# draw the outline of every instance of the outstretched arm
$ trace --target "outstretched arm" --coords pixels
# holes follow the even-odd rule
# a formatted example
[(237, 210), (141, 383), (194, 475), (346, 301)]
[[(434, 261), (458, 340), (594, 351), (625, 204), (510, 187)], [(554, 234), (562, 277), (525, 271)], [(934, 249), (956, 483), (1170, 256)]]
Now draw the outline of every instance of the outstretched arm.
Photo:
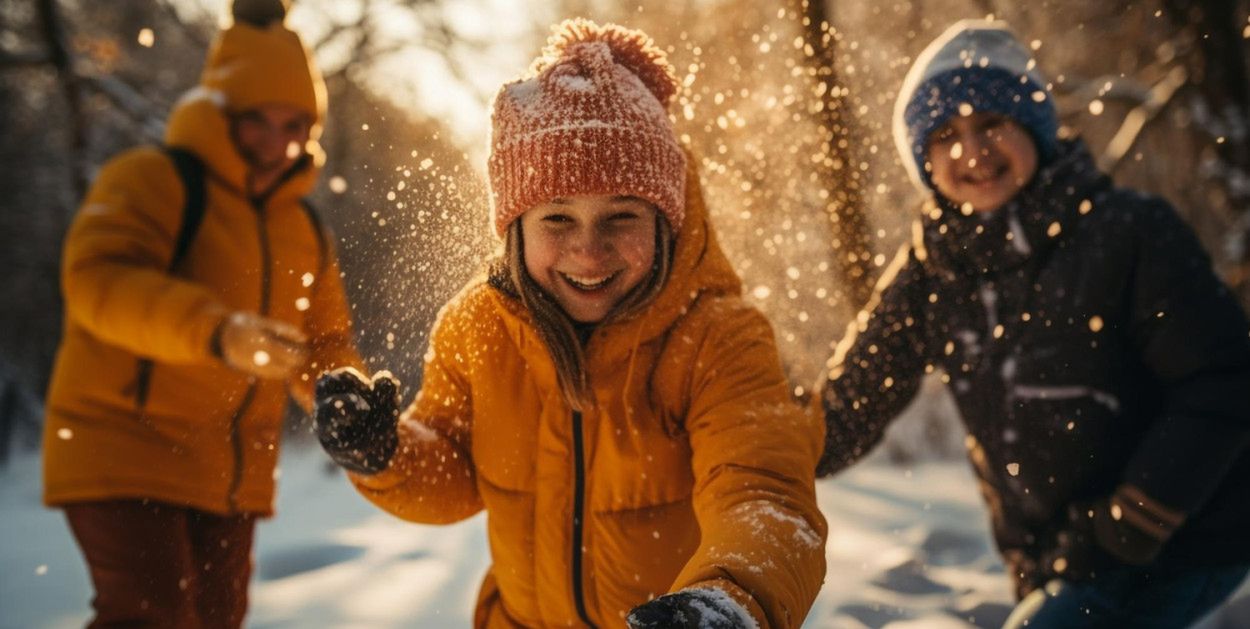
[(701, 532), (701, 544), (674, 583), (674, 591), (720, 591), (739, 603), (763, 627), (797, 627), (806, 615), (824, 579), (826, 524), (816, 504), (813, 473), (824, 431), (820, 421), (794, 404), (779, 360), (771, 327), (761, 314), (734, 301), (711, 315), (719, 322), (696, 357), (691, 404), (685, 422), (693, 455), (694, 492), (693, 504)]
[(882, 438), (888, 425), (917, 394), (924, 371), (925, 349), (921, 332), (923, 312), (914, 294), (919, 290), (921, 267), (911, 247), (904, 247), (884, 273), (871, 300), (848, 326), (846, 334), (837, 345), (828, 365), (828, 374), (818, 386), (813, 401), (814, 411), (824, 418), (827, 430), (817, 475), (824, 476), (838, 472), (866, 455)]
[(180, 182), (168, 159), (158, 151), (144, 149), (127, 153), (105, 165), (75, 218), (66, 239), (62, 263), (62, 285), (68, 317), (100, 339), (138, 355), (171, 363), (211, 362), (210, 338), (229, 312), (210, 290), (200, 285), (172, 276), (168, 271), (182, 217), (183, 195)]
[[(371, 416), (371, 422), (392, 422), (382, 427), (382, 436), (344, 445), (347, 461), (351, 460), (353, 449), (367, 448), (369, 452), (356, 455), (366, 465), (349, 473), (352, 482), (365, 497), (388, 512), (407, 520), (436, 524), (454, 522), (471, 516), (484, 508), (476, 486), (476, 473), (471, 457), (472, 405), (464, 357), (470, 354), (458, 345), (473, 334), (466, 328), (473, 318), (453, 303), (447, 307), (434, 329), (425, 361), (422, 388), (411, 405), (400, 416), (397, 396), (393, 406)], [(327, 406), (336, 404), (349, 407), (351, 400), (338, 400), (319, 395), (317, 412), (320, 433), (323, 413), (333, 416)], [(364, 395), (366, 403), (362, 408), (372, 408), (374, 401), (388, 398)], [(377, 431), (357, 431), (361, 434), (373, 434)]]

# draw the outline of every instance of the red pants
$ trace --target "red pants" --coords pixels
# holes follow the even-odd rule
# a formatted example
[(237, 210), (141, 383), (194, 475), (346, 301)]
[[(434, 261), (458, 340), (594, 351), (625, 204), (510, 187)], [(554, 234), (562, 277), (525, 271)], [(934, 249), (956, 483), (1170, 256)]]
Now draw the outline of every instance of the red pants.
[(134, 627), (193, 629), (240, 628), (246, 611), (255, 516), (250, 515), (220, 516), (193, 509), (145, 500), (118, 500), (69, 504), (63, 507), (72, 531), (84, 555), (96, 593), (92, 603), (95, 615), (88, 628)]

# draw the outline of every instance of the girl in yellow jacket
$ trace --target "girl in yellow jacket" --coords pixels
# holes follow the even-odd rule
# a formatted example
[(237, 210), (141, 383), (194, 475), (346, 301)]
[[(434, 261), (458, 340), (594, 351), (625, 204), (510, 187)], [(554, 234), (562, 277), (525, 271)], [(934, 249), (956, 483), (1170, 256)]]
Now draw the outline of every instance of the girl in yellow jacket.
[(402, 416), (397, 382), (384, 371), (370, 378), (351, 370), (331, 371), (318, 382), (317, 421), (322, 444), (367, 498), (398, 517), (425, 523), (453, 523), (486, 508), (493, 565), (481, 586), (475, 618), (476, 627), (799, 627), (823, 582), (826, 526), (814, 500), (813, 476), (824, 429), (792, 403), (768, 322), (740, 299), (740, 282), (714, 239), (693, 168), (676, 140), (665, 106), (678, 86), (662, 52), (641, 32), (579, 20), (559, 24), (529, 78), (506, 84), (495, 99), (489, 168), (495, 227), (505, 244), (501, 257), (444, 308), (433, 332), (421, 390)]

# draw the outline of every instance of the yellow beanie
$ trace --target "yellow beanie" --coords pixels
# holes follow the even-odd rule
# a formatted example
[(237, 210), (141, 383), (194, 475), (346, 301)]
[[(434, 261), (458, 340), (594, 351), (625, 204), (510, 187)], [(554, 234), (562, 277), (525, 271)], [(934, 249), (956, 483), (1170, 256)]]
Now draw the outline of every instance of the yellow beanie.
[[(284, 26), (285, 3), (275, 0), (268, 2), (251, 2), (236, 0), (233, 6), (234, 24), (220, 33), (210, 49), (201, 80), (203, 86), (224, 95), (226, 109), (233, 111), (244, 111), (268, 103), (280, 103), (295, 106), (309, 113), (318, 124), (325, 115), (326, 91), (323, 79), (312, 58), (297, 34)], [(256, 11), (257, 4), (266, 10)]]

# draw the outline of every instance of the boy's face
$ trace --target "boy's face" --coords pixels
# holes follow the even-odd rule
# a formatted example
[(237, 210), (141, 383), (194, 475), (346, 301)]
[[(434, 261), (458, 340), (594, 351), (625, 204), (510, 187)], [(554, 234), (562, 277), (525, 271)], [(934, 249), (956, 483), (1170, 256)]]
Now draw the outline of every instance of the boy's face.
[(232, 138), (239, 152), (256, 174), (264, 175), (284, 172), (294, 164), (295, 160), (303, 154), (310, 136), (311, 120), (303, 110), (287, 104), (271, 103), (230, 115)]
[(969, 204), (976, 212), (994, 211), (1013, 198), (1032, 178), (1037, 171), (1038, 157), (1034, 142), (1026, 130), (1011, 119), (995, 113), (975, 112), (969, 115), (953, 117), (929, 136), (926, 156), (931, 166), (931, 179), (938, 192), (957, 205)]
[(522, 213), (523, 255), (526, 269), (535, 282), (557, 301), (564, 311), (575, 321), (586, 323), (602, 321), (621, 300), (649, 274), (655, 255), (656, 209), (648, 202), (633, 196), (580, 195), (555, 199)]

